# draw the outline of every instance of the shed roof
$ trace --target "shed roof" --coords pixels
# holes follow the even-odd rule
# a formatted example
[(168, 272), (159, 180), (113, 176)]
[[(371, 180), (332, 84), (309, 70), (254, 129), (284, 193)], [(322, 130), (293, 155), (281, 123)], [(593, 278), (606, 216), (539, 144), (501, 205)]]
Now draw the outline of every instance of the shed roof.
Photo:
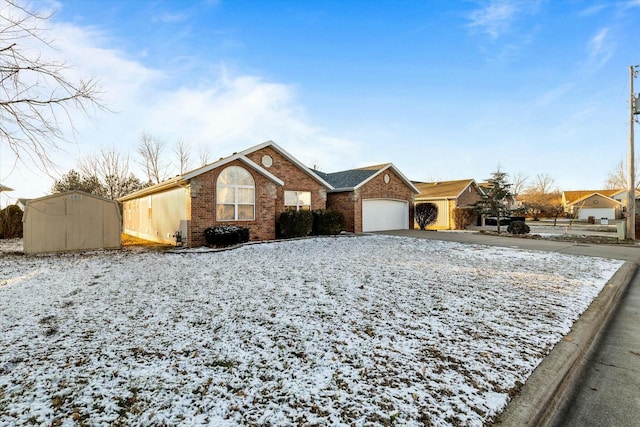
[(471, 185), (477, 185), (474, 179), (462, 179), (464, 180), (459, 180), (435, 182), (414, 182), (420, 193), (418, 197), (423, 198), (457, 198)]

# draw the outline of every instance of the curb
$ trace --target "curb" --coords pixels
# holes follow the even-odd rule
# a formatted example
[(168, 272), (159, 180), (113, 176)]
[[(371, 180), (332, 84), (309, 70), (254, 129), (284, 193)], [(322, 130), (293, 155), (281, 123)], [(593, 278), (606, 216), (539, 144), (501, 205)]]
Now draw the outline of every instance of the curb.
[(559, 341), (528, 378), (520, 391), (508, 404), (504, 412), (499, 415), (494, 425), (501, 426), (548, 426), (553, 420), (553, 416), (567, 398), (586, 362), (588, 353), (597, 342), (619, 304), (639, 265), (632, 262), (625, 262), (622, 266), (612, 277), (589, 307), (574, 324), (569, 333)]

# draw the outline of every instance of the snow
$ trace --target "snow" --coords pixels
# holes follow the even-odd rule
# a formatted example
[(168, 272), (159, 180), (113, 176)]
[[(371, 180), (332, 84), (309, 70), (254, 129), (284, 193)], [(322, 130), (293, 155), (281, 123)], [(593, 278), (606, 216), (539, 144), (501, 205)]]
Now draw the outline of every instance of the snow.
[(21, 241), (0, 242), (0, 425), (319, 425), (481, 425), (490, 423), (553, 346), (559, 341), (623, 262), (614, 260), (387, 236), (364, 236), (310, 239), (251, 245), (224, 252), (187, 251), (174, 253), (138, 249), (38, 256), (19, 255)]

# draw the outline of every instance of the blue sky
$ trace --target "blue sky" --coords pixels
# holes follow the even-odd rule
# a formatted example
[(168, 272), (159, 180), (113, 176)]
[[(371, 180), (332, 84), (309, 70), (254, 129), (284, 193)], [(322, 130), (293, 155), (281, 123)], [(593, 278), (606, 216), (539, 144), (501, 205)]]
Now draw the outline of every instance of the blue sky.
[[(640, 0), (602, 1), (402, 1), (120, 1), (61, 0), (41, 7), (57, 10), (48, 30), (59, 54), (74, 66), (71, 72), (100, 79), (104, 101), (113, 112), (96, 111), (91, 118), (75, 115), (75, 140), (53, 155), (62, 174), (75, 166), (78, 159), (110, 146), (131, 157), (131, 166), (141, 178), (135, 147), (144, 131), (167, 142), (167, 159), (179, 139), (190, 145), (194, 161), (201, 146), (210, 146), (211, 161), (271, 139), (305, 163), (332, 171), (391, 161), (411, 179), (424, 181), (472, 178), (482, 182), (499, 166), (506, 172), (533, 178), (541, 172), (550, 175), (561, 190), (603, 188), (608, 173), (627, 155), (629, 124), (629, 65), (640, 64), (637, 42)], [(3, 203), (17, 197), (37, 197), (49, 193), (53, 179), (27, 165), (12, 166), (11, 154), (3, 146), (0, 150), (0, 182), (17, 190), (3, 195)]]

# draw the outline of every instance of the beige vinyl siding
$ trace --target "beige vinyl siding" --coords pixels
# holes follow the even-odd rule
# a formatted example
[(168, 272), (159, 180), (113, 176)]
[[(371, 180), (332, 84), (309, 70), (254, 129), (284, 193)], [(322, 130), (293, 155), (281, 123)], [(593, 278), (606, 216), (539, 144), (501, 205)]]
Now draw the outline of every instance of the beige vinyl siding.
[[(454, 226), (450, 220), (450, 201), (443, 199), (441, 200), (416, 200), (415, 204), (418, 205), (424, 203), (432, 203), (436, 205), (438, 210), (437, 218), (435, 222), (427, 226), (427, 230), (446, 230), (451, 228)], [(419, 228), (416, 222), (414, 227)]]
[(175, 243), (175, 231), (180, 230), (183, 236), (187, 236), (187, 189), (181, 187), (123, 202), (124, 218), (124, 232), (143, 239), (163, 243)]

